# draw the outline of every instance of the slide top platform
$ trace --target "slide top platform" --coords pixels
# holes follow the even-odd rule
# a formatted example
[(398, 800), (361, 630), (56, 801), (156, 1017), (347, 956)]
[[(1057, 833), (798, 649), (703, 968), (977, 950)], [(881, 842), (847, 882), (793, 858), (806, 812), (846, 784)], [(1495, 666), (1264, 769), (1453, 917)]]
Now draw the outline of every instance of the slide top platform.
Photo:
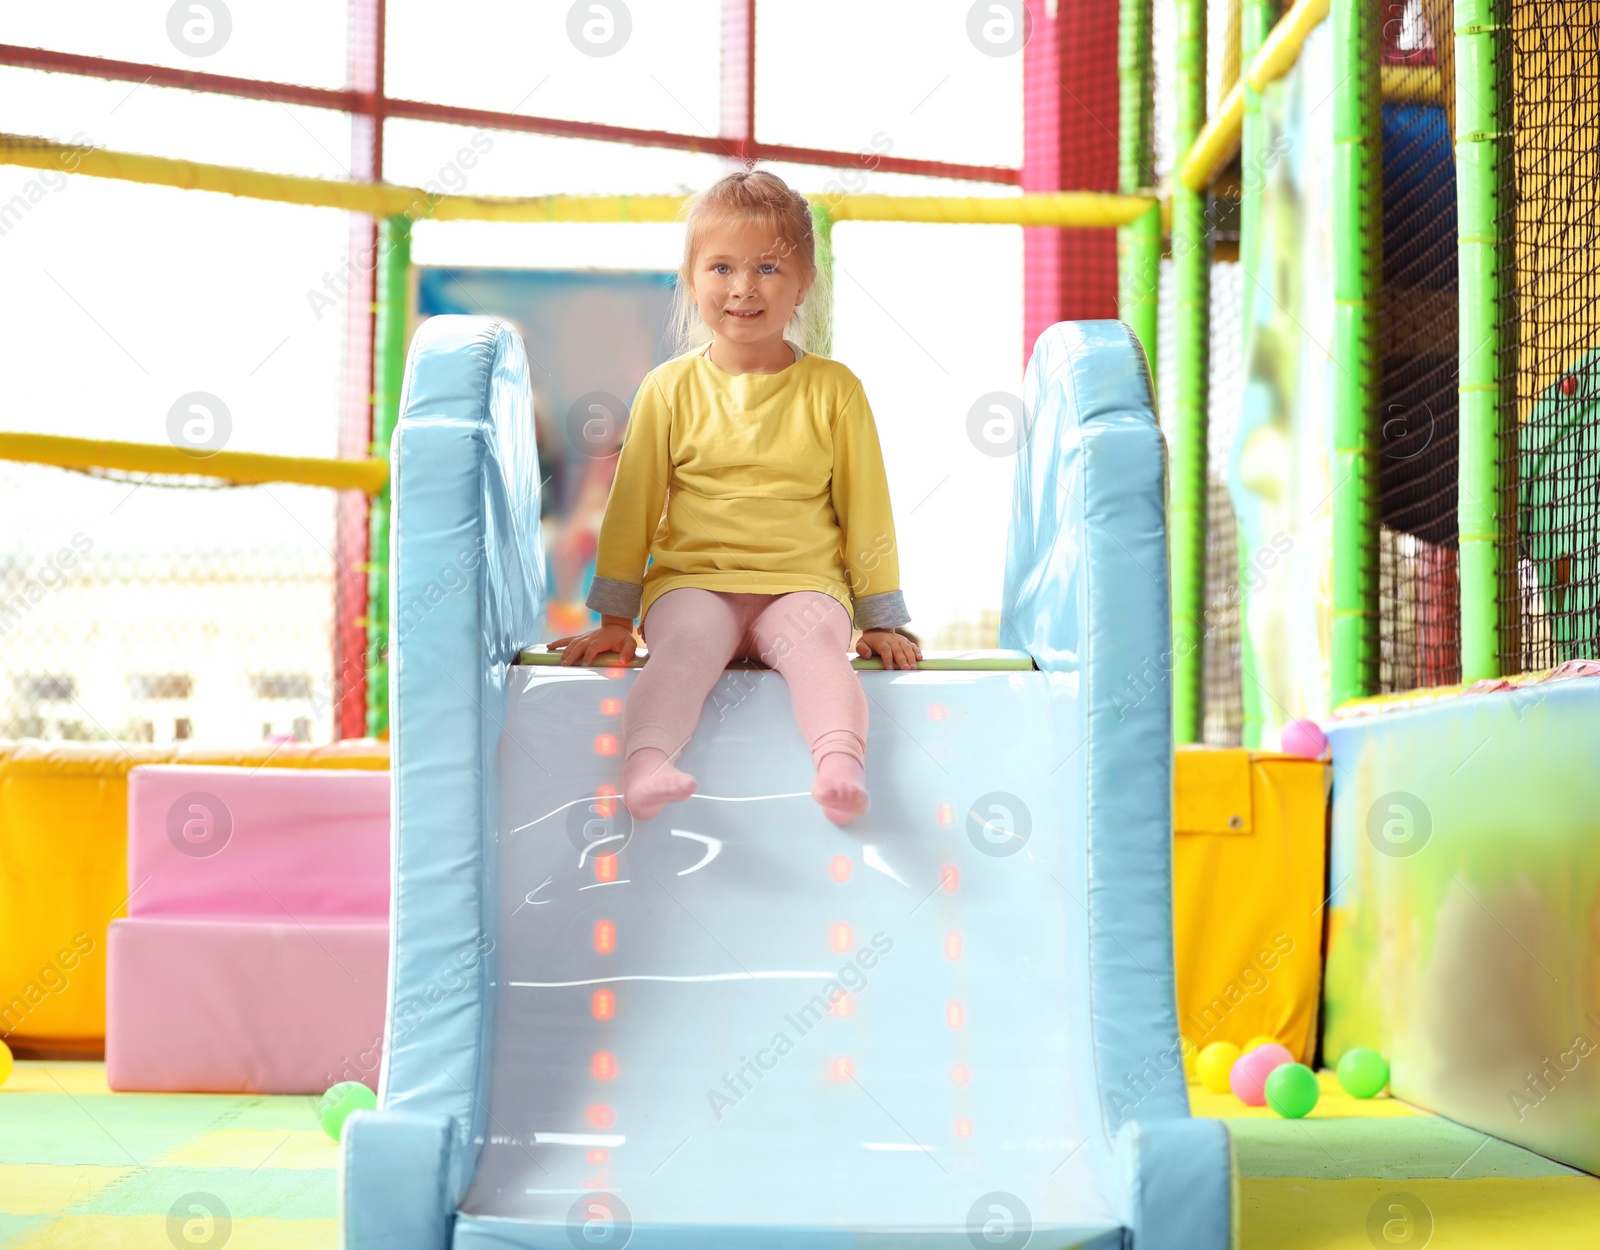
[[(918, 662), (917, 671), (1030, 671), (1036, 667), (1031, 657), (1024, 651), (1001, 649), (981, 649), (958, 651), (924, 651), (923, 659)], [(544, 644), (522, 650), (517, 659), (519, 665), (560, 665), (561, 652), (547, 650)], [(852, 656), (852, 667), (858, 671), (883, 671), (881, 659)], [(753, 669), (763, 672), (767, 667), (754, 661), (740, 659), (729, 663), (729, 670)], [(616, 667), (616, 653), (611, 652), (599, 657), (599, 663), (589, 667)], [(629, 662), (627, 668), (641, 667), (649, 657), (646, 648), (639, 657)]]

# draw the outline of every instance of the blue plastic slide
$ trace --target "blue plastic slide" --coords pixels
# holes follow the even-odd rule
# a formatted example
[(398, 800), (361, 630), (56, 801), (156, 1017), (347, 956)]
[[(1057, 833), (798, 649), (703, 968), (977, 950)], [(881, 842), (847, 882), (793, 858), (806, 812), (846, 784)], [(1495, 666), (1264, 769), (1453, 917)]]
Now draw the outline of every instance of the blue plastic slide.
[(780, 677), (763, 669), (729, 669), (712, 695), (684, 761), (700, 792), (637, 825), (618, 801), (620, 710), (635, 673), (517, 662), (542, 629), (543, 577), (534, 432), (524, 350), (514, 330), (494, 319), (447, 316), (425, 322), (412, 346), (394, 452), (391, 668), (395, 842), (390, 1005), (378, 1111), (353, 1116), (344, 1135), (343, 1228), (350, 1250), (516, 1247), (703, 1250), (787, 1247), (1135, 1247), (1139, 1250), (1222, 1250), (1232, 1244), (1230, 1144), (1221, 1122), (1190, 1120), (1176, 1023), (1170, 898), (1172, 749), (1169, 695), (1129, 676), (1170, 661), (1163, 451), (1142, 350), (1119, 322), (1060, 323), (1040, 338), (1027, 373), (999, 653), (905, 672), (862, 671), (870, 711), (869, 814), (840, 830), (809, 800), (810, 762)]

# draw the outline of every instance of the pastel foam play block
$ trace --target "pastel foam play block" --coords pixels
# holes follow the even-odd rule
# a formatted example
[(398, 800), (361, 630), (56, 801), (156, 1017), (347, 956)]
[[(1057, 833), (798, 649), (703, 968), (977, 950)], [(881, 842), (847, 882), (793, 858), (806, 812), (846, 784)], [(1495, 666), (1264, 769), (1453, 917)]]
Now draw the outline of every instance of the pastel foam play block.
[(375, 1081), (383, 1028), (388, 949), (389, 777), (381, 772), (350, 770), (300, 771), (184, 766), (134, 768), (128, 782), (128, 918), (114, 922), (108, 935), (107, 1082), (120, 1090), (315, 1093), (342, 1079)]
[(1179, 1023), (1182, 1034), (1200, 1049), (1222, 1040), (1240, 1046), (1259, 1035), (1274, 1038), (1303, 1064), (1314, 1058), (1321, 990), (1323, 901), (1326, 891), (1325, 836), (1331, 767), (1321, 761), (1235, 749), (1184, 747), (1176, 750), (1174, 791), (1173, 893)]
[(138, 765), (181, 763), (242, 766), (252, 770), (388, 769), (388, 744), (366, 739), (322, 745), (262, 743), (234, 749), (187, 747), (179, 749), (116, 743), (0, 742), (0, 1006), (0, 1033), (10, 1045), (99, 1053), (105, 1030), (107, 924), (123, 912), (129, 892), (127, 857), (127, 774)]
[(347, 1078), (376, 1085), (384, 1020), (389, 931), (385, 920), (283, 918), (281, 922), (203, 918), (121, 918), (110, 925), (106, 1063), (107, 1085), (118, 1091), (313, 1094)]
[(384, 919), (389, 912), (389, 774), (371, 771), (254, 770), (220, 767), (158, 766), (135, 768), (129, 778), (128, 853), (129, 916), (254, 917), (276, 921), (336, 916)]

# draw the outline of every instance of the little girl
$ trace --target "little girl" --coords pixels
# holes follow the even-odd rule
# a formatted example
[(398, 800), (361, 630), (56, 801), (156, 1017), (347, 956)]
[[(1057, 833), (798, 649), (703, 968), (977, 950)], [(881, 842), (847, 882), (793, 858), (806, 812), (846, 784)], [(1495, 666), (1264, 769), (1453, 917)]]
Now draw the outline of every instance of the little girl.
[(692, 735), (705, 700), (732, 657), (756, 658), (784, 676), (816, 769), (812, 795), (833, 823), (845, 825), (868, 809), (863, 766), (868, 715), (865, 694), (847, 658), (853, 626), (861, 630), (858, 653), (880, 656), (886, 669), (914, 668), (922, 654), (913, 636), (895, 631), (909, 620), (899, 583), (897, 551), (886, 477), (874, 420), (860, 383), (847, 367), (786, 340), (786, 329), (815, 343), (822, 317), (799, 311), (818, 277), (811, 215), (807, 201), (771, 172), (730, 173), (695, 200), (687, 218), (686, 246), (676, 294), (680, 341), (703, 343), (647, 373), (635, 399), (602, 524), (588, 606), (602, 614), (600, 628), (549, 644), (565, 648), (562, 664), (587, 664), (608, 651), (633, 658), (635, 616), (651, 657), (635, 680), (623, 714), (623, 801), (638, 820), (694, 793), (696, 781), (673, 765)]

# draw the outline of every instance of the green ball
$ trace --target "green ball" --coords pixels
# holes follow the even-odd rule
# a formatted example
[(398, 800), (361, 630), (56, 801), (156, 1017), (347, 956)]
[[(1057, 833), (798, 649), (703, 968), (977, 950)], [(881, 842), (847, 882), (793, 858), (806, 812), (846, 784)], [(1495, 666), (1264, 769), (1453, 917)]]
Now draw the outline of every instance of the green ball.
[(1320, 1087), (1315, 1073), (1307, 1066), (1296, 1063), (1278, 1065), (1267, 1077), (1264, 1089), (1267, 1104), (1282, 1117), (1297, 1119), (1303, 1117), (1316, 1107), (1320, 1094)]
[(1338, 1063), (1337, 1074), (1340, 1085), (1352, 1097), (1364, 1099), (1373, 1097), (1382, 1091), (1389, 1081), (1390, 1071), (1388, 1063), (1377, 1051), (1364, 1047), (1355, 1047), (1345, 1053)]
[(376, 1109), (376, 1095), (367, 1085), (354, 1081), (343, 1081), (332, 1086), (322, 1095), (319, 1111), (320, 1123), (326, 1133), (336, 1141), (340, 1140), (343, 1125), (350, 1114), (358, 1110)]

